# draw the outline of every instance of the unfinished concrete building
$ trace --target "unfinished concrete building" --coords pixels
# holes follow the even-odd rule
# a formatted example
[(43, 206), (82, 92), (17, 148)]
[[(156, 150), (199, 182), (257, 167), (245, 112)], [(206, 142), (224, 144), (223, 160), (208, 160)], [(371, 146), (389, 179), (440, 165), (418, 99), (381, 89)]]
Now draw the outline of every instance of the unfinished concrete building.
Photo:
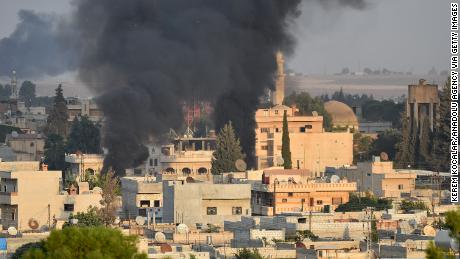
[(430, 125), (432, 131), (434, 126), (435, 121), (438, 111), (439, 107), (439, 103), (438, 86), (434, 84), (427, 84), (424, 79), (420, 79), (418, 85), (408, 85), (408, 95), (406, 108), (407, 110), (407, 115), (409, 118), (410, 125), (415, 122), (418, 127), (428, 116)]

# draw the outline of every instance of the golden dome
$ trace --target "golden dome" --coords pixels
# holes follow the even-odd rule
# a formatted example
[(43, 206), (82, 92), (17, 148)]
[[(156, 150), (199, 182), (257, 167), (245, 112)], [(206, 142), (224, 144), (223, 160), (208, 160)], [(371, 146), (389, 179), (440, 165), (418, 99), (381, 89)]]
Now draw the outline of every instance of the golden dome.
[(358, 120), (352, 109), (346, 104), (338, 101), (333, 100), (324, 103), (325, 110), (331, 115), (332, 119), (332, 123), (334, 127), (339, 127), (358, 128), (359, 124)]

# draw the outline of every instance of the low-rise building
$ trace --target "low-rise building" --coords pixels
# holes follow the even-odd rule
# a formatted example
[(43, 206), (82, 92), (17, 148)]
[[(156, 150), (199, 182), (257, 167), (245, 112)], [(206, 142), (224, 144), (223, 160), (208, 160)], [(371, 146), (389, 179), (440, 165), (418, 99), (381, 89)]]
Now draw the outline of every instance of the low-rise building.
[(257, 110), (255, 117), (257, 125), (255, 130), (256, 134), (255, 153), (257, 161), (257, 168), (262, 169), (280, 165), (282, 141), (283, 115), (286, 111), (289, 131), (291, 158), (293, 168), (302, 169), (306, 169), (319, 175), (325, 171), (326, 166), (334, 166), (338, 167), (352, 164), (353, 160), (353, 135), (350, 131), (336, 132), (325, 132), (323, 128), (323, 117), (316, 114), (312, 116), (300, 116), (295, 114), (296, 109), (281, 105), (277, 105), (269, 109), (261, 109)]
[(172, 223), (184, 223), (191, 226), (198, 224), (209, 224), (222, 226), (225, 220), (237, 221), (244, 215), (251, 215), (251, 208), (250, 204), (251, 196), (251, 186), (248, 184), (223, 184), (201, 183), (190, 183), (186, 181), (163, 181), (163, 222)]
[(81, 180), (85, 180), (86, 175), (87, 176), (99, 175), (103, 167), (104, 156), (100, 154), (65, 154), (65, 161), (68, 165), (66, 178), (69, 180), (77, 178)]
[(68, 120), (69, 122), (73, 121), (75, 117), (87, 116), (89, 120), (95, 123), (99, 123), (103, 121), (103, 114), (102, 110), (98, 106), (94, 99), (81, 99), (72, 97), (66, 98), (67, 104), (68, 113), (69, 115)]
[(182, 176), (199, 175), (209, 175), (211, 170), (211, 164), (212, 156), (216, 146), (215, 137), (197, 138), (184, 136), (186, 137), (177, 137), (169, 144), (159, 146), (157, 145), (148, 145), (149, 153), (149, 157), (146, 162), (145, 166), (145, 170), (141, 169), (134, 170), (134, 175), (142, 175), (147, 172), (151, 174), (160, 173), (164, 172), (177, 174)]
[(393, 169), (393, 161), (381, 161), (380, 157), (373, 157), (373, 161), (369, 162), (358, 162), (357, 166), (354, 166), (331, 169), (331, 173), (337, 174), (339, 177), (346, 178), (351, 182), (355, 182), (357, 184), (359, 192), (365, 192), (370, 191), (378, 197), (391, 198), (400, 198), (402, 194), (410, 195), (410, 192), (415, 189), (415, 184), (416, 174), (411, 172), (399, 172)]
[(17, 161), (38, 161), (42, 159), (44, 155), (44, 151), (45, 139), (43, 135), (39, 134), (20, 134), (14, 131), (10, 134), (6, 134), (5, 143), (15, 152)]
[(89, 206), (100, 207), (101, 192), (95, 192), (81, 188), (79, 193), (74, 193), (70, 194), (62, 190), (62, 171), (47, 171), (45, 166), (40, 166), (39, 162), (2, 162), (0, 165), (0, 196), (1, 224), (4, 230), (12, 226), (20, 231), (49, 228), (55, 221), (67, 219), (71, 213), (85, 212)]
[(154, 178), (144, 177), (122, 177), (121, 180), (122, 204), (123, 208), (122, 212), (124, 217), (131, 219), (140, 216), (149, 218), (149, 222), (161, 222), (162, 218), (163, 197), (162, 188), (162, 182), (156, 182)]
[(314, 179), (309, 176), (309, 172), (305, 170), (270, 170), (263, 173), (261, 183), (253, 183), (252, 188), (252, 199), (251, 201), (253, 214), (270, 216), (283, 213), (302, 212), (312, 211), (317, 212), (323, 211), (328, 212), (334, 210), (338, 205), (348, 202), (349, 198), (349, 193), (357, 190), (356, 183), (346, 181), (337, 179), (336, 182), (327, 182), (321, 179)]

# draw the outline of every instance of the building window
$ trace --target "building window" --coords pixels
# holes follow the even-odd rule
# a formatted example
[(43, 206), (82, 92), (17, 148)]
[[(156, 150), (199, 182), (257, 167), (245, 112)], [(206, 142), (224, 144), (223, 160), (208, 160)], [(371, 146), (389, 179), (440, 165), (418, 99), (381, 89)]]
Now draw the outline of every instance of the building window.
[(242, 207), (232, 207), (232, 215), (241, 215), (242, 213)]
[(323, 201), (321, 200), (317, 200), (316, 204), (317, 202), (317, 205), (322, 205), (323, 203)]
[(404, 188), (403, 184), (399, 184), (398, 187), (399, 190), (403, 190)]
[(277, 110), (275, 110), (275, 115), (278, 115), (279, 113), (279, 111)]
[(4, 185), (4, 192), (7, 192), (7, 187), (8, 186)]
[(298, 223), (302, 224), (306, 223), (306, 218), (298, 218)]
[(147, 216), (147, 212), (146, 209), (139, 209), (138, 214), (140, 215), (138, 216), (146, 217)]
[(261, 133), (269, 133), (269, 128), (261, 128), (260, 131), (261, 129)]
[(160, 207), (160, 200), (155, 200), (154, 203), (154, 207)]
[(140, 169), (134, 169), (134, 174), (137, 175), (141, 175), (142, 174), (142, 170)]
[(217, 215), (217, 207), (207, 207), (207, 215)]
[(282, 199), (282, 202), (285, 203), (287, 202), (287, 199)]
[(275, 132), (279, 133), (277, 132), (279, 132), (279, 128), (275, 128)]
[(11, 214), (11, 220), (14, 221), (16, 217), (15, 218), (15, 213), (14, 210)]
[(266, 145), (262, 145), (261, 148), (263, 150), (268, 150), (268, 146)]
[(30, 144), (30, 147), (34, 147), (34, 143), (32, 141)]
[(305, 125), (305, 128), (308, 129), (312, 129), (312, 125)]
[(69, 212), (73, 212), (74, 210), (74, 204), (64, 204), (64, 211)]
[(154, 165), (155, 167), (158, 166), (158, 159), (154, 159)]
[(293, 193), (291, 192), (289, 192), (288, 195), (288, 197), (293, 197)]
[(305, 127), (300, 127), (299, 131), (303, 133), (307, 132), (306, 131)]
[(152, 168), (153, 164), (153, 159), (150, 159), (149, 162), (149, 164)]
[(332, 198), (332, 203), (333, 205), (337, 205), (342, 204), (342, 198), (340, 197), (335, 197), (337, 198)]
[(141, 200), (140, 203), (140, 207), (150, 207), (150, 200)]

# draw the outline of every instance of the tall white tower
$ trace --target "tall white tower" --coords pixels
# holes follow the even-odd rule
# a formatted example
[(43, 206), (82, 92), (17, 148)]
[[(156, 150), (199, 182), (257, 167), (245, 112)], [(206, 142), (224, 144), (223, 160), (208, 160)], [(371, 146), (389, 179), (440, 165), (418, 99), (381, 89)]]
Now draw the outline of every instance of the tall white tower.
[(11, 86), (11, 93), (10, 98), (11, 100), (15, 100), (18, 99), (18, 89), (17, 84), (16, 71), (14, 70), (12, 71)]
[(284, 59), (283, 55), (279, 50), (276, 54), (277, 67), (277, 71), (275, 85), (275, 90), (272, 92), (271, 99), (273, 105), (282, 105), (284, 99), (285, 91), (285, 84)]

